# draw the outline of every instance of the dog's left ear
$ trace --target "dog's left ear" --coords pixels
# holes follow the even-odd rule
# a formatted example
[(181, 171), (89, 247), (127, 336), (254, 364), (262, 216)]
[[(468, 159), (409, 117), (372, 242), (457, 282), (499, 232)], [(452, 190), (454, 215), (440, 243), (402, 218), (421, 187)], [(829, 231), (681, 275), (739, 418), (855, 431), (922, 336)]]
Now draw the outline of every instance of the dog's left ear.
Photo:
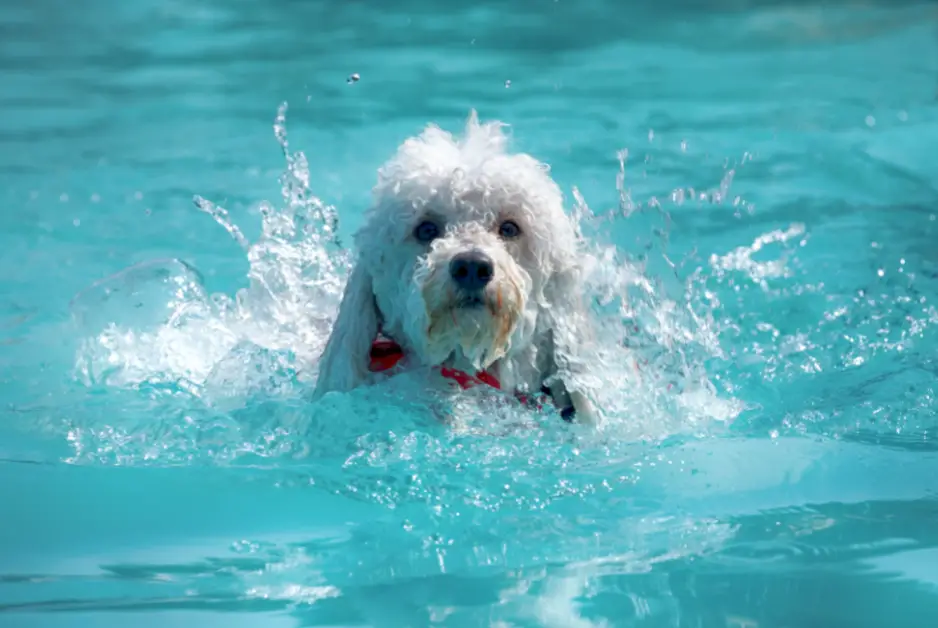
[(379, 325), (379, 314), (375, 300), (372, 277), (360, 261), (354, 266), (347, 283), (337, 317), (319, 363), (319, 372), (314, 397), (318, 397), (330, 391), (347, 391), (365, 382), (369, 375), (369, 363), (372, 344), (377, 334)]
[(599, 419), (596, 411), (577, 375), (584, 374), (589, 367), (586, 351), (592, 339), (592, 328), (583, 290), (579, 267), (574, 266), (563, 269), (552, 276), (545, 287), (544, 296), (548, 305), (544, 313), (548, 320), (552, 343), (551, 369), (554, 382), (549, 386), (552, 398), (566, 418), (588, 424), (597, 424)]

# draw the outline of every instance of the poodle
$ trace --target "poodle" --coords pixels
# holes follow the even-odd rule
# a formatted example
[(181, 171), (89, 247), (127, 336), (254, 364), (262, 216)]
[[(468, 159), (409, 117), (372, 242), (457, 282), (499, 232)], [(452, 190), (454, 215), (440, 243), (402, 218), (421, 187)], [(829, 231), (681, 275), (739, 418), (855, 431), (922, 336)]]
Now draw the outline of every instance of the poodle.
[(591, 340), (588, 311), (583, 302), (578, 226), (564, 211), (562, 194), (545, 165), (526, 154), (509, 154), (502, 122), (480, 123), (473, 109), (460, 139), (432, 124), (400, 146), (395, 156), (379, 169), (373, 204), (355, 238), (358, 252), (347, 282), (337, 317), (321, 357), (314, 397), (333, 391), (347, 391), (403, 370), (429, 366), (464, 389), (484, 383), (515, 394), (522, 401), (540, 406), (550, 398), (564, 420), (595, 423), (597, 415), (585, 385), (577, 381), (588, 365), (583, 351)]

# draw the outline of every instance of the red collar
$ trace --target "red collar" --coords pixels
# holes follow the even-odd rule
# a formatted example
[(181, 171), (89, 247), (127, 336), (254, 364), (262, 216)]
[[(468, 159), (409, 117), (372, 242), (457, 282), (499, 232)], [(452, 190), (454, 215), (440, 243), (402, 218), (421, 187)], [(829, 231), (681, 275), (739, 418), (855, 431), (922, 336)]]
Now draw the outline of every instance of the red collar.
[[(372, 372), (381, 372), (389, 370), (396, 366), (404, 357), (403, 349), (399, 344), (392, 340), (380, 336), (372, 342), (370, 357), (370, 363), (369, 367)], [(474, 376), (460, 370), (448, 367), (440, 367), (440, 371), (443, 376), (454, 381), (464, 390), (479, 384), (486, 384), (500, 390), (501, 385), (498, 379), (493, 375), (484, 370), (476, 373)]]
[[(382, 372), (394, 368), (404, 357), (403, 349), (397, 342), (380, 335), (372, 343), (369, 368), (372, 372)], [(476, 373), (474, 376), (460, 370), (448, 367), (439, 367), (441, 375), (446, 378), (454, 381), (464, 390), (468, 389), (480, 384), (485, 384), (501, 391), (501, 385), (498, 379), (493, 375), (484, 370)], [(535, 408), (539, 410), (543, 410), (543, 395), (528, 395), (516, 392), (515, 396), (521, 403)], [(567, 411), (561, 414), (568, 422), (572, 415)]]
[[(403, 348), (396, 342), (380, 334), (373, 342), (371, 348), (369, 369), (373, 372), (380, 372), (387, 371), (395, 367), (404, 357)], [(484, 370), (472, 375), (460, 370), (447, 367), (438, 367), (443, 377), (453, 380), (464, 390), (471, 388), (479, 384), (486, 384), (501, 391), (501, 385), (498, 379), (493, 375)], [(545, 388), (540, 394), (529, 395), (515, 391), (515, 396), (521, 403), (539, 410), (544, 410), (544, 403), (548, 393)], [(572, 422), (574, 412), (572, 406), (561, 410), (561, 417), (568, 422)]]

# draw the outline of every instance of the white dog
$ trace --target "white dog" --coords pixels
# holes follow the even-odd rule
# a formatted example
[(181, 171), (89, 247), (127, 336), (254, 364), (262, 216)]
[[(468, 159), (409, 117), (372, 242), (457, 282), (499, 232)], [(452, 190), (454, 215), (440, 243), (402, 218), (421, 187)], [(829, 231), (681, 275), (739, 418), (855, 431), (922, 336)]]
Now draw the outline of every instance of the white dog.
[(400, 146), (395, 156), (379, 170), (374, 203), (355, 239), (359, 255), (350, 275), (336, 321), (322, 356), (315, 395), (346, 390), (375, 381), (377, 370), (433, 366), (465, 387), (482, 382), (523, 395), (548, 393), (565, 419), (593, 422), (597, 414), (576, 375), (584, 371), (582, 352), (589, 327), (579, 279), (578, 234), (574, 223), (564, 212), (561, 192), (545, 166), (526, 154), (508, 154), (501, 122), (480, 124), (473, 110), (467, 122), (465, 136), (458, 140), (433, 124)]

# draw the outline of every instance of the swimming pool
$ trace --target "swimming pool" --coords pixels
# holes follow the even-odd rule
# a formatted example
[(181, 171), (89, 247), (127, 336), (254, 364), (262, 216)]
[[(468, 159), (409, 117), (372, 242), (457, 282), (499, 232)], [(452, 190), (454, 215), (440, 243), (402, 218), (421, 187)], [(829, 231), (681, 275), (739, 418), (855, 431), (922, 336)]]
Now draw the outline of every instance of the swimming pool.
[[(853, 2), (835, 10), (802, 2), (614, 3), (607, 0), (443, 3), (198, 1), (56, 3), (42, 0), (1, 8), (0, 179), (0, 416), (0, 626), (695, 626), (824, 627), (927, 626), (938, 616), (938, 464), (935, 378), (938, 210), (938, 14), (933, 2)], [(608, 422), (600, 433), (535, 416), (500, 413), (484, 403), (460, 430), (436, 424), (404, 383), (310, 404), (308, 367), (327, 327), (344, 267), (342, 248), (359, 223), (378, 165), (428, 121), (458, 131), (471, 109), (511, 124), (515, 146), (548, 162), (604, 258), (591, 284), (612, 335), (630, 345), (602, 374)], [(337, 211), (339, 242), (328, 241), (317, 218), (325, 206)]]

